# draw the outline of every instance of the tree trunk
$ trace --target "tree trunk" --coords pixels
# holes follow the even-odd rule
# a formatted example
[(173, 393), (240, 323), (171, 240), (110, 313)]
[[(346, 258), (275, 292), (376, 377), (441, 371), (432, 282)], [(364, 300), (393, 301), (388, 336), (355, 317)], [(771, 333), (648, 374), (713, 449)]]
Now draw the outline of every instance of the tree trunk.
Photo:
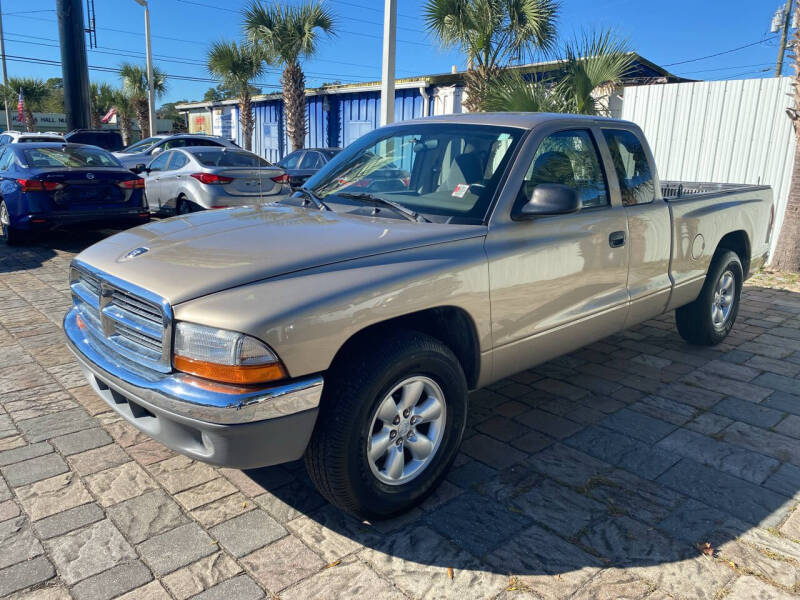
[(304, 148), (306, 132), (306, 122), (305, 83), (303, 71), (297, 61), (286, 65), (283, 73), (281, 82), (283, 90), (285, 117), (287, 133), (292, 145), (292, 151)]
[(35, 119), (33, 113), (27, 106), (24, 110), (24, 121), (27, 132), (35, 132), (36, 126)]
[(129, 116), (121, 114), (118, 111), (117, 116), (117, 120), (119, 127), (124, 146), (130, 145), (131, 139), (131, 122)]
[(792, 176), (779, 239), (775, 252), (770, 263), (771, 267), (779, 271), (792, 272), (800, 272), (800, 146), (795, 153)]
[(101, 119), (103, 115), (101, 115), (95, 112), (91, 112), (91, 127), (94, 129), (101, 129), (102, 125), (101, 123)]
[(487, 67), (483, 65), (478, 65), (477, 67), (468, 69), (465, 75), (465, 92), (466, 98), (463, 102), (464, 107), (470, 112), (481, 112), (485, 110), (484, 106), (489, 88), (496, 82), (501, 70), (497, 67)]
[(146, 99), (138, 98), (134, 98), (132, 101), (135, 115), (141, 131), (141, 137), (144, 139), (151, 136), (149, 121), (149, 106)]
[(253, 123), (252, 104), (249, 92), (246, 90), (242, 93), (239, 107), (240, 111), (240, 122), (242, 129), (242, 136), (245, 150), (252, 151), (252, 145)]
[[(800, 146), (795, 152), (792, 175), (788, 198), (776, 250), (770, 262), (771, 267), (780, 271), (800, 272)], [(793, 34), (794, 48), (793, 54), (794, 80), (794, 108), (786, 110), (793, 122), (798, 144), (800, 145), (800, 50), (800, 29)], [(795, 10), (795, 18), (800, 18), (800, 3)]]

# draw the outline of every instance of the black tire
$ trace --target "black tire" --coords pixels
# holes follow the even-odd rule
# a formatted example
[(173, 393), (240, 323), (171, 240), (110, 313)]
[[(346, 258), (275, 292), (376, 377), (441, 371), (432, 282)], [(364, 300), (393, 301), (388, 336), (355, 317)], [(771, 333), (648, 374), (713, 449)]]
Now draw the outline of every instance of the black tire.
[[(450, 349), (439, 341), (420, 332), (401, 332), (393, 336), (364, 346), (333, 366), (326, 378), (323, 397), (315, 429), (305, 455), (306, 467), (310, 477), (320, 492), (328, 501), (342, 509), (368, 519), (385, 518), (406, 510), (423, 501), (444, 478), (458, 451), (466, 423), (467, 403), (467, 383), (460, 364)], [(411, 480), (398, 485), (389, 485), (381, 481), (373, 472), (367, 457), (367, 436), (375, 433), (371, 428), (379, 405), (398, 384), (416, 375), (435, 381), (443, 393), (446, 407), (442, 438), (428, 465)]]
[[(689, 304), (679, 308), (675, 312), (677, 329), (682, 338), (691, 344), (707, 346), (717, 345), (727, 337), (735, 322), (738, 312), (744, 276), (742, 264), (737, 254), (726, 249), (717, 253), (712, 260), (701, 292), (697, 299)], [(735, 281), (731, 300), (728, 304), (730, 308), (724, 321), (715, 324), (712, 313), (716, 300), (717, 287), (725, 273), (730, 273)]]
[[(24, 241), (25, 237), (23, 232), (4, 223), (0, 217), (0, 228), (2, 231), (3, 240), (7, 245), (12, 246), (18, 245)], [(7, 209), (4, 201), (0, 201), (0, 214), (7, 214)]]
[(188, 200), (184, 197), (178, 199), (176, 209), (176, 213), (180, 215), (194, 213), (203, 210), (200, 206), (195, 203)]

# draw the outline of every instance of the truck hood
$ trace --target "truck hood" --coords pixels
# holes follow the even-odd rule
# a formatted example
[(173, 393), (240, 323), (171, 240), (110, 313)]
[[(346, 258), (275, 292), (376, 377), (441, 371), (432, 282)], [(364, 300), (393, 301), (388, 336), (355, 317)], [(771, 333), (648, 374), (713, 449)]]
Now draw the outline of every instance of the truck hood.
[(275, 205), (258, 206), (199, 212), (150, 223), (112, 236), (86, 249), (76, 258), (84, 263), (157, 294), (174, 304), (240, 285), (301, 270), (357, 258), (484, 235), (485, 226), (426, 223), (377, 218)]

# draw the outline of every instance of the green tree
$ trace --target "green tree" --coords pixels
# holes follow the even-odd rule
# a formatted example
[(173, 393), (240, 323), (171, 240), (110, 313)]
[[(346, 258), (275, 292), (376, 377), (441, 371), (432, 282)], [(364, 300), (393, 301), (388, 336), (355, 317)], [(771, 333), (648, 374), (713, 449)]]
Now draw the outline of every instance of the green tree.
[[(123, 63), (120, 68), (120, 74), (124, 89), (127, 94), (137, 121), (141, 130), (143, 138), (148, 137), (152, 134), (149, 124), (148, 91), (147, 71), (145, 67), (128, 63)], [(160, 98), (166, 92), (166, 76), (159, 68), (153, 67), (153, 85), (156, 98)]]
[(8, 79), (8, 85), (3, 88), (3, 97), (8, 104), (10, 113), (16, 114), (16, 110), (19, 93), (22, 92), (24, 105), (24, 124), (27, 131), (35, 131), (36, 124), (33, 114), (35, 112), (44, 112), (45, 105), (50, 96), (52, 91), (42, 79), (30, 78), (17, 78), (13, 77)]
[(500, 68), (510, 62), (535, 53), (551, 51), (555, 44), (558, 7), (556, 0), (427, 0), (423, 10), (427, 30), (438, 38), (445, 48), (458, 48), (466, 54), (469, 66), (465, 76), (466, 106), (471, 111), (484, 110), (483, 103), (488, 91), (500, 75)]
[(92, 82), (90, 85), (90, 105), (91, 127), (98, 130), (102, 127), (101, 118), (114, 106), (115, 96), (115, 90), (107, 83), (99, 83)]
[(484, 109), (494, 111), (556, 112), (597, 115), (607, 111), (603, 103), (603, 91), (621, 79), (631, 68), (635, 55), (629, 50), (627, 41), (619, 39), (609, 29), (595, 34), (585, 34), (580, 38), (566, 45), (561, 67), (558, 74), (529, 82), (518, 72), (510, 72), (502, 75), (493, 87), (488, 91)]
[(174, 133), (181, 133), (186, 131), (186, 124), (185, 115), (176, 109), (176, 105), (185, 103), (188, 101), (184, 99), (176, 102), (163, 103), (156, 113), (157, 118), (170, 120), (172, 123), (171, 131)]
[(252, 110), (251, 81), (263, 73), (263, 52), (252, 44), (239, 44), (235, 42), (217, 41), (211, 47), (208, 53), (207, 66), (210, 73), (221, 80), (224, 85), (233, 92), (239, 103), (240, 120), (245, 150), (251, 150), (254, 119)]
[(318, 0), (307, 0), (304, 4), (296, 6), (286, 6), (276, 3), (267, 6), (262, 0), (254, 0), (250, 6), (244, 10), (244, 28), (249, 40), (261, 50), (267, 62), (283, 66), (282, 83), (287, 132), (294, 151), (303, 147), (306, 133), (305, 82), (301, 61), (310, 58), (317, 52), (319, 39), (322, 33), (332, 37), (335, 28), (333, 14)]

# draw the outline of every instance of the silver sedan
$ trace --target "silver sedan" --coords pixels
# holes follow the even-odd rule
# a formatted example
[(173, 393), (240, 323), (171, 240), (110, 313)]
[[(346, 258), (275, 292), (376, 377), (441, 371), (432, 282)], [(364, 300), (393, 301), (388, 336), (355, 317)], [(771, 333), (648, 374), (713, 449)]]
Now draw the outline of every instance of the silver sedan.
[(182, 214), (207, 209), (249, 205), (266, 201), (274, 201), (290, 194), (289, 178), (285, 171), (250, 152), (238, 149), (207, 147), (189, 147), (165, 151), (152, 160), (147, 167), (134, 169), (145, 178), (145, 192), (151, 213)]

